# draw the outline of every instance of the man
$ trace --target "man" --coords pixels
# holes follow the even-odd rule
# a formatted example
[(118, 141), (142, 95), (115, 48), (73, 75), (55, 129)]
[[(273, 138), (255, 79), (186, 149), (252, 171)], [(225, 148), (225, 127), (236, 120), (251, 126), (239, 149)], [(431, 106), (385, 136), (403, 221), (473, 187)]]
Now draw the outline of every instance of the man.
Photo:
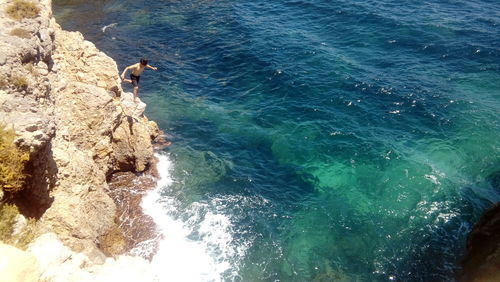
[[(140, 76), (146, 67), (147, 68), (157, 71), (157, 68), (152, 66), (148, 65), (148, 60), (145, 58), (141, 58), (139, 63), (134, 64), (127, 67), (125, 69), (121, 75), (121, 76), (122, 81), (133, 84), (134, 103), (136, 99), (138, 91), (138, 86), (140, 78)], [(125, 79), (125, 75), (128, 70), (131, 70), (130, 79)]]

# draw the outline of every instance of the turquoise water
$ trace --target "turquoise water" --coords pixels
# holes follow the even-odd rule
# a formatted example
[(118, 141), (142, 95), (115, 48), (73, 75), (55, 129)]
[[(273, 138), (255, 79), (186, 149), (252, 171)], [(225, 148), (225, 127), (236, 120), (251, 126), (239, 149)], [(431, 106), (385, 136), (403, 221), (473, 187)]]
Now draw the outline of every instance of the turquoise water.
[(121, 70), (144, 55), (159, 71), (146, 71), (141, 79), (140, 97), (148, 104), (147, 115), (168, 133), (173, 143), (164, 153), (172, 163), (171, 174), (174, 183), (162, 190), (171, 207), (164, 212), (188, 228), (187, 239), (200, 244), (220, 268), (211, 269), (217, 274), (201, 280), (253, 281), (436, 281), (453, 280), (463, 254), (466, 235), (485, 207), (500, 200), (500, 2), (485, 0), (459, 1), (354, 1), (350, 0), (270, 1), (148, 1), (112, 0), (99, 2), (54, 0), (54, 13), (64, 29), (81, 31), (87, 39), (116, 60)]

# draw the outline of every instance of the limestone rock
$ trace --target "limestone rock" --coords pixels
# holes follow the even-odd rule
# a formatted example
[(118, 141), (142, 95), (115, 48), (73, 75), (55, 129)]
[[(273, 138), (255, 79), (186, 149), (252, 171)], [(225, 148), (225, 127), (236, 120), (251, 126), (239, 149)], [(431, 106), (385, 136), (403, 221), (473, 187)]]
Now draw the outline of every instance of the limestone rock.
[(46, 272), (50, 272), (51, 268), (57, 267), (72, 256), (72, 252), (69, 248), (65, 246), (59, 241), (54, 233), (48, 233), (43, 235), (38, 238), (29, 246), (28, 251), (34, 255), (40, 262), (40, 267)]
[(100, 248), (106, 255), (110, 256), (122, 254), (126, 251), (126, 243), (125, 238), (123, 234), (118, 225), (114, 225), (100, 240)]
[(121, 104), (122, 104), (125, 115), (129, 116), (140, 117), (142, 116), (144, 111), (146, 107), (146, 104), (142, 102), (139, 98), (136, 98), (136, 102), (135, 100), (134, 102), (133, 93), (128, 93), (126, 92), (121, 94)]
[[(56, 43), (57, 47), (54, 54), (54, 61), (67, 84), (56, 98), (56, 115), (60, 114), (59, 120), (66, 125), (65, 138), (71, 140), (78, 145), (79, 149), (88, 149), (92, 151), (95, 162), (99, 165), (101, 170), (128, 170), (143, 171), (152, 160), (153, 153), (151, 143), (151, 133), (148, 125), (149, 121), (143, 114), (146, 105), (137, 98), (137, 102), (133, 102), (133, 94), (123, 92), (120, 85), (116, 63), (95, 47), (92, 43), (85, 41), (79, 32), (69, 32), (56, 29)], [(100, 72), (95, 72), (96, 68)]]
[(40, 281), (59, 281), (63, 282), (68, 281), (133, 281), (157, 281), (151, 266), (146, 260), (137, 257), (121, 256), (115, 259), (109, 258), (102, 262), (97, 264), (92, 262), (87, 256), (80, 253), (76, 253), (62, 243), (54, 233), (48, 233), (41, 236), (30, 245), (28, 251), (38, 262), (42, 271), (40, 275)]
[(99, 281), (159, 281), (153, 270), (151, 265), (145, 260), (138, 257), (120, 256), (116, 259), (108, 258), (103, 266), (96, 266), (90, 270)]
[(27, 220), (22, 214), (18, 214), (15, 219), (15, 221), (13, 227), (12, 236), (15, 236), (21, 233), (22, 229), (26, 226), (27, 222)]
[(113, 133), (113, 145), (115, 169), (121, 171), (134, 170), (140, 172), (145, 170), (148, 164), (150, 164), (153, 159), (153, 148), (151, 140), (150, 128), (148, 122), (143, 119), (145, 118), (136, 118), (132, 116), (126, 116)]
[(86, 267), (92, 265), (91, 260), (86, 256), (82, 254), (74, 252), (60, 241), (54, 233), (47, 233), (38, 238), (29, 246), (28, 250), (38, 261), (42, 272), (40, 276), (40, 281), (86, 281), (84, 280), (91, 281), (91, 275), (83, 270)]
[(37, 3), (41, 10), (40, 17), (33, 19), (26, 19), (22, 21), (17, 21), (9, 18), (5, 13), (6, 2), (2, 2), (0, 11), (2, 28), (0, 32), (0, 86), (0, 122), (14, 128), (18, 136), (16, 143), (22, 147), (33, 152), (48, 142), (54, 133), (53, 109), (51, 100), (47, 97), (50, 90), (50, 78), (54, 78), (54, 75), (43, 71), (39, 74), (36, 69), (46, 69), (51, 62), (51, 56), (54, 48), (53, 41), (54, 32), (51, 28), (49, 14), (51, 17), (50, 1), (44, 1)]
[[(39, 218), (42, 232), (54, 232), (58, 237), (42, 237), (30, 251), (41, 257), (36, 246), (48, 253), (50, 248), (57, 250), (57, 257), (50, 258), (54, 265), (42, 264), (44, 281), (90, 281), (96, 271), (106, 275), (108, 269), (94, 268), (90, 271), (77, 271), (88, 264), (104, 263), (112, 267), (123, 267), (131, 263), (146, 267), (144, 262), (128, 258), (108, 261), (98, 247), (98, 240), (113, 227), (116, 210), (115, 203), (105, 192), (108, 186), (106, 179), (113, 172), (123, 170), (144, 171), (154, 159), (152, 141), (160, 134), (157, 125), (144, 116), (145, 104), (139, 100), (134, 103), (132, 93), (123, 93), (116, 63), (109, 57), (83, 38), (82, 33), (63, 31), (52, 16), (51, 0), (32, 0), (41, 10), (39, 16), (33, 19), (11, 20), (5, 13), (7, 1), (0, 1), (0, 111), (0, 122), (13, 127), (16, 133), (16, 145), (30, 151), (29, 176), (26, 187), (21, 193), (25, 210), (32, 216)], [(71, 275), (53, 274), (46, 269), (68, 270)], [(83, 252), (79, 256), (74, 251)]]
[(55, 128), (51, 110), (44, 111), (39, 108), (35, 99), (32, 99), (28, 96), (20, 96), (9, 94), (7, 92), (0, 90), (0, 112), (3, 112), (0, 116), (0, 122), (14, 129), (17, 135), (16, 142), (19, 146), (28, 149), (32, 152), (36, 151), (49, 141), (54, 134)]
[(40, 269), (37, 260), (35, 256), (27, 252), (18, 249), (12, 246), (4, 244), (0, 241), (0, 282), (9, 282), (13, 281), (26, 282), (34, 282), (39, 281), (40, 273)]

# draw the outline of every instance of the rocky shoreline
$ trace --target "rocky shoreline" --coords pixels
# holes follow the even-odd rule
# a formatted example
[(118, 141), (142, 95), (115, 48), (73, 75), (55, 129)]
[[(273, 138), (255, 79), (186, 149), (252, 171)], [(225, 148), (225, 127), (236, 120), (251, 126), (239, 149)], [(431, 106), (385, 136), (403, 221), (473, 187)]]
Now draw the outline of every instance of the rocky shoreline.
[(2, 278), (16, 282), (19, 277), (25, 277), (23, 281), (88, 281), (92, 279), (103, 280), (114, 271), (126, 281), (148, 281), (154, 279), (149, 262), (153, 252), (133, 257), (124, 255), (144, 241), (156, 243), (159, 237), (152, 219), (141, 212), (140, 203), (143, 195), (156, 184), (155, 162), (153, 144), (161, 139), (161, 132), (155, 122), (149, 120), (143, 113), (146, 105), (142, 102), (134, 103), (132, 94), (123, 91), (116, 63), (79, 33), (62, 30), (53, 17), (50, 0), (32, 1), (39, 10), (35, 17), (13, 19), (6, 14), (6, 9), (17, 1), (1, 0), (0, 5), (1, 23), (4, 28), (0, 32), (0, 70), (2, 83), (0, 87), (0, 122), (16, 132), (16, 145), (29, 153), (30, 157), (27, 167), (29, 176), (22, 191), (3, 195), (3, 201), (15, 203), (24, 217), (35, 218), (38, 236), (25, 251), (0, 243)]

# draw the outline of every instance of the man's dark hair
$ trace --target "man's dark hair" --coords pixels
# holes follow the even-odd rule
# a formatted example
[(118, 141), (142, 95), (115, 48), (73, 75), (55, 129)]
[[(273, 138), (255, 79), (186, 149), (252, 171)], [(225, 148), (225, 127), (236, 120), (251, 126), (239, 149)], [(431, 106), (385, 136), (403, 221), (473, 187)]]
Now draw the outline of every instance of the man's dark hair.
[(147, 65), (148, 64), (148, 60), (147, 59), (143, 57), (143, 58), (140, 59), (140, 63), (143, 65)]

